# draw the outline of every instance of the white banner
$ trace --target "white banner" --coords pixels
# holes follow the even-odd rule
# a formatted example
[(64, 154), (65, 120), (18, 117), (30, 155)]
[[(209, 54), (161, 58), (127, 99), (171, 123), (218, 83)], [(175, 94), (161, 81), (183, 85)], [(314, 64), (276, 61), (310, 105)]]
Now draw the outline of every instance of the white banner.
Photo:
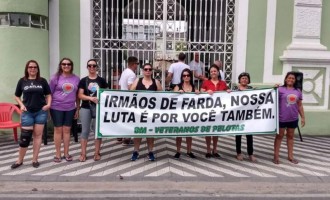
[(273, 134), (277, 133), (278, 127), (278, 113), (277, 90), (272, 88), (245, 91), (217, 92), (212, 95), (206, 93), (200, 94), (189, 93), (159, 92), (107, 90), (100, 89), (98, 93), (99, 103), (97, 110), (96, 129), (95, 133), (97, 138), (108, 137), (156, 137), (189, 136), (224, 135), (265, 134)]

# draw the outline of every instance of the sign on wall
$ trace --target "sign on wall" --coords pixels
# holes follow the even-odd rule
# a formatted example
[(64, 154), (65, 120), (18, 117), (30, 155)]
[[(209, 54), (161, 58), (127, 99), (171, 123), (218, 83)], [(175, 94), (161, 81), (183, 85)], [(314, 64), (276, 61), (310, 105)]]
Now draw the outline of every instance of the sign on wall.
[(111, 137), (162, 137), (185, 136), (229, 135), (260, 134), (275, 134), (278, 129), (278, 111), (277, 90), (272, 88), (245, 91), (217, 92), (212, 95), (205, 93), (200, 94), (190, 93), (159, 92), (106, 90), (100, 89), (98, 93), (99, 103), (97, 113), (96, 138)]

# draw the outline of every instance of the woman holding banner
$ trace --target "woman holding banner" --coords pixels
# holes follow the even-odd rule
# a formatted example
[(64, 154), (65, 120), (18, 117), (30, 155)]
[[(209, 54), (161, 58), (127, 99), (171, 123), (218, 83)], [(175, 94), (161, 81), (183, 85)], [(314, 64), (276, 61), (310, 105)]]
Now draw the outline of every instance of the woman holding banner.
[[(90, 127), (93, 119), (93, 127), (95, 127), (95, 116), (92, 116), (91, 108), (95, 106), (98, 102), (97, 95), (97, 88), (107, 88), (108, 86), (105, 79), (97, 75), (98, 67), (96, 59), (90, 59), (87, 63), (88, 75), (80, 80), (79, 85), (78, 97), (82, 100), (81, 108), (80, 113), (80, 118), (82, 126), (81, 139), (80, 141), (81, 145), (81, 154), (79, 160), (81, 162), (85, 162), (87, 157), (86, 156), (86, 151), (88, 139), (91, 128)], [(101, 159), (100, 148), (102, 140), (100, 139), (96, 139), (95, 144), (94, 161), (97, 161)]]
[[(143, 77), (141, 78), (136, 79), (131, 86), (130, 90), (140, 90), (157, 91), (161, 91), (162, 87), (159, 81), (153, 78), (152, 77), (152, 72), (153, 68), (151, 64), (146, 63), (143, 67)], [(139, 157), (139, 150), (142, 138), (134, 138), (134, 150), (131, 159), (131, 161), (136, 161)], [(148, 158), (150, 161), (154, 161), (155, 157), (153, 152), (154, 142), (154, 138), (145, 138), (147, 139), (148, 151)]]
[[(175, 86), (173, 91), (176, 92), (184, 93), (185, 92), (194, 92), (197, 94), (199, 94), (199, 90), (196, 88), (195, 87), (193, 83), (193, 74), (191, 70), (186, 68), (186, 69), (183, 70), (181, 74), (181, 82), (176, 86)], [(192, 137), (186, 137), (187, 151), (187, 156), (191, 158), (196, 158), (196, 157), (192, 152)], [(182, 137), (176, 137), (176, 143), (177, 151), (175, 155), (174, 156), (175, 159), (179, 159), (181, 154), (180, 152), (182, 140)]]
[[(249, 73), (243, 72), (238, 77), (238, 79), (239, 85), (233, 87), (233, 91), (237, 91), (250, 90), (254, 87), (247, 85), (250, 84), (250, 77)], [(247, 150), (249, 157), (250, 161), (254, 162), (258, 161), (257, 160), (253, 154), (253, 136), (251, 135), (246, 135), (247, 145)], [(240, 135), (236, 135), (235, 138), (236, 146), (236, 150), (237, 154), (236, 158), (241, 161), (244, 159), (243, 155), (241, 152), (241, 142), (242, 136)]]
[[(201, 92), (206, 92), (211, 95), (216, 91), (227, 91), (229, 92), (228, 88), (225, 82), (220, 79), (219, 78), (219, 67), (214, 64), (213, 63), (209, 69), (209, 76), (210, 76), (209, 80), (204, 81), (201, 87)], [(207, 136), (205, 137), (207, 148), (207, 152), (205, 156), (207, 158), (211, 158), (212, 156), (216, 158), (222, 157), (218, 154), (217, 150), (218, 136)], [(213, 142), (213, 148), (211, 152), (211, 149), (211, 138)]]
[(297, 88), (296, 77), (295, 72), (288, 72), (285, 77), (284, 81), (284, 85), (278, 88), (279, 100), (279, 132), (276, 136), (274, 143), (274, 161), (273, 159), (274, 164), (279, 164), (279, 155), (281, 143), (283, 138), (286, 130), (287, 145), (288, 151), (288, 160), (294, 164), (298, 164), (298, 162), (293, 156), (294, 134), (295, 128), (298, 126), (299, 114), (301, 118), (301, 126), (303, 127), (305, 124), (305, 120), (304, 111), (302, 103), (302, 94), (301, 90)]

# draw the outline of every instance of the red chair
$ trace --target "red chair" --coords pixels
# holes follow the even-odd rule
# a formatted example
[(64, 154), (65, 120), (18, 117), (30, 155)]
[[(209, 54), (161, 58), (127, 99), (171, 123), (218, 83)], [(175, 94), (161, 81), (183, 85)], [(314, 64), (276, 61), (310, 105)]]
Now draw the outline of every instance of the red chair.
[(12, 128), (14, 132), (14, 139), (17, 143), (18, 139), (17, 132), (17, 127), (21, 127), (21, 124), (22, 123), (13, 121), (13, 115), (14, 111), (21, 115), (21, 110), (15, 105), (11, 103), (0, 103), (0, 129), (10, 129)]

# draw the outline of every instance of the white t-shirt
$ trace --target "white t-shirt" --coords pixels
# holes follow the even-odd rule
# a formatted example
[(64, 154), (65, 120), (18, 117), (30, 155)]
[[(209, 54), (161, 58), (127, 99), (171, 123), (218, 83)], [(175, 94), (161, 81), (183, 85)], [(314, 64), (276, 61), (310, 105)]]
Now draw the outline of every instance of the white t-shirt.
[(174, 63), (170, 65), (168, 72), (172, 73), (173, 75), (171, 82), (173, 84), (179, 84), (181, 81), (181, 74), (183, 70), (187, 68), (190, 69), (190, 66), (182, 62), (176, 62), (178, 63)]
[[(192, 60), (189, 64), (191, 70), (195, 72), (193, 73), (197, 73), (197, 75), (204, 75), (203, 72), (205, 70), (205, 66), (203, 62), (199, 61), (199, 62), (194, 61), (196, 60)], [(194, 79), (195, 81), (195, 77), (194, 75)]]
[(221, 76), (221, 80), (225, 81), (225, 76), (224, 78), (225, 75), (223, 71), (221, 70), (220, 69), (219, 73)]
[(136, 78), (136, 74), (129, 68), (126, 68), (121, 75), (119, 82), (120, 88), (122, 90), (129, 90), (128, 85), (130, 85), (134, 82)]

